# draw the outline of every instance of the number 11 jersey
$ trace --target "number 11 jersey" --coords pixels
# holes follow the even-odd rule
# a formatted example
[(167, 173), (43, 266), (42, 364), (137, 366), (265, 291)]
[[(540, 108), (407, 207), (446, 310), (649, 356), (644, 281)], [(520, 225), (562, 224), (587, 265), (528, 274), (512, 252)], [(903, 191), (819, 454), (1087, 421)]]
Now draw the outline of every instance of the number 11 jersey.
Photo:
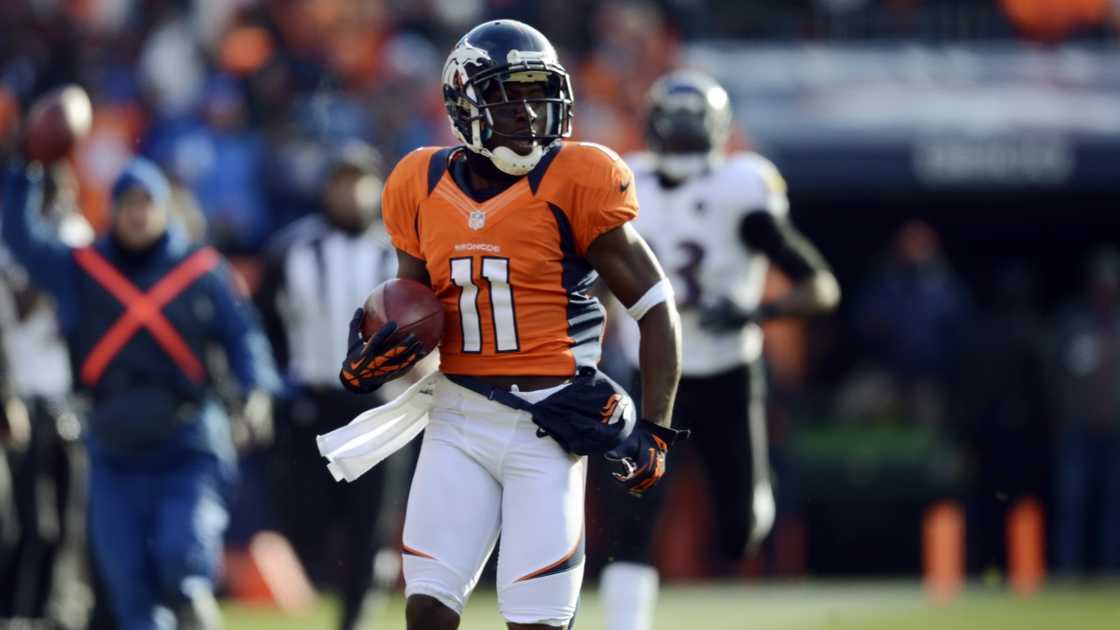
[(598, 236), (637, 217), (638, 207), (632, 173), (614, 151), (590, 143), (563, 142), (547, 153), (536, 168), (503, 192), (481, 203), (461, 190), (449, 171), (452, 160), (464, 159), (462, 147), (417, 149), (403, 158), (388, 177), (381, 201), (386, 228), (396, 248), (425, 262), (433, 288), (444, 307), (447, 328), (440, 346), (442, 372), (453, 374), (480, 375), (571, 375), (580, 367), (598, 363), (606, 315), (598, 301), (587, 293), (598, 276), (584, 258), (588, 247)]

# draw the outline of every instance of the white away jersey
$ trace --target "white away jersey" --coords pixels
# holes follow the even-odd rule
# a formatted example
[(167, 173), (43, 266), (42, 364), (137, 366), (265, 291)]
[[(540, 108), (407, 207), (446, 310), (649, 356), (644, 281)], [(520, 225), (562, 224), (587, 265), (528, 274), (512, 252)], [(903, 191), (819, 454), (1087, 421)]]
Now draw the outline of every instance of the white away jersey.
[[(769, 212), (782, 217), (788, 212), (785, 182), (773, 164), (758, 154), (745, 152), (731, 155), (711, 172), (691, 179), (669, 190), (659, 184), (650, 154), (637, 154), (626, 158), (635, 175), (640, 214), (633, 224), (654, 251), (672, 284), (681, 316), (683, 348), (683, 375), (688, 376), (712, 375), (756, 359), (762, 348), (762, 330), (756, 324), (731, 333), (712, 334), (699, 326), (699, 305), (716, 303), (726, 296), (745, 309), (752, 309), (759, 304), (769, 263), (764, 255), (749, 250), (739, 234), (743, 217), (752, 212)], [(628, 358), (634, 366), (638, 364), (638, 331), (636, 323), (626, 318), (622, 341)]]

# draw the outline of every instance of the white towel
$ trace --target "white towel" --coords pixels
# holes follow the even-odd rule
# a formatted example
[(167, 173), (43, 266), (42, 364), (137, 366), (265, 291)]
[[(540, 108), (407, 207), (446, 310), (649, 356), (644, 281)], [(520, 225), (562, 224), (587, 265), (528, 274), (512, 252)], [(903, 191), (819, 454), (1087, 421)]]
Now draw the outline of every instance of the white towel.
[(428, 422), (428, 413), (432, 407), (436, 382), (443, 376), (438, 371), (427, 375), (389, 403), (363, 412), (346, 425), (316, 438), (319, 453), (328, 460), (327, 467), (336, 481), (344, 479), (350, 483), (408, 443), (425, 428)]

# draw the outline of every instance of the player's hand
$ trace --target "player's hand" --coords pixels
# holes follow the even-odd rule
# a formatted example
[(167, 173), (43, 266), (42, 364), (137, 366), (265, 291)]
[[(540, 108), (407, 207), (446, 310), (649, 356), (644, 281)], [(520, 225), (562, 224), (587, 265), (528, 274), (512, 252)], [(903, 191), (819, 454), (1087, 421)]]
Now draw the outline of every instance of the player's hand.
[(720, 333), (737, 331), (749, 323), (758, 322), (762, 319), (757, 311), (743, 309), (727, 297), (723, 297), (720, 301), (714, 304), (701, 307), (700, 312), (700, 326), (709, 332)]
[(362, 339), (361, 328), (364, 312), (362, 308), (358, 308), (350, 323), (348, 347), (348, 353), (342, 364), (340, 372), (340, 380), (346, 389), (355, 393), (370, 393), (378, 389), (383, 384), (404, 374), (417, 362), (425, 356), (422, 344), (413, 333), (398, 341), (390, 340), (398, 327), (396, 322), (390, 321), (367, 341)]
[(632, 495), (639, 496), (657, 484), (665, 473), (667, 452), (670, 446), (689, 437), (689, 430), (678, 430), (661, 426), (643, 419), (622, 444), (605, 455), (608, 460), (621, 462), (625, 471), (612, 473), (613, 477), (627, 488)]

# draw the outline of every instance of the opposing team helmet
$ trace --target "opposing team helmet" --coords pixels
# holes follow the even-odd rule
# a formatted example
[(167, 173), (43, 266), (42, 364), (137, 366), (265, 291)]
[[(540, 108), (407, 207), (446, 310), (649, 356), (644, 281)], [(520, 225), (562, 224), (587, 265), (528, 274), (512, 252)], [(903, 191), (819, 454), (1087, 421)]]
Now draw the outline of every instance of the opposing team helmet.
[[(536, 29), (515, 20), (496, 20), (476, 26), (459, 40), (450, 53), (443, 70), (443, 89), (444, 99), (454, 134), (468, 149), (491, 159), (497, 168), (510, 175), (522, 175), (534, 168), (551, 144), (571, 135), (573, 94), (569, 75), (560, 63), (552, 44)], [(510, 83), (534, 83), (543, 86), (542, 95), (522, 98), (512, 98), (507, 89)], [(525, 121), (521, 129), (501, 131), (494, 120), (501, 116), (511, 116)], [(526, 155), (498, 143), (503, 140), (521, 141), (530, 147)]]
[(731, 130), (731, 109), (728, 94), (714, 79), (698, 71), (682, 70), (665, 75), (656, 81), (649, 93), (646, 132), (647, 145), (656, 158), (661, 172), (673, 179), (682, 180), (697, 174), (722, 158)]

